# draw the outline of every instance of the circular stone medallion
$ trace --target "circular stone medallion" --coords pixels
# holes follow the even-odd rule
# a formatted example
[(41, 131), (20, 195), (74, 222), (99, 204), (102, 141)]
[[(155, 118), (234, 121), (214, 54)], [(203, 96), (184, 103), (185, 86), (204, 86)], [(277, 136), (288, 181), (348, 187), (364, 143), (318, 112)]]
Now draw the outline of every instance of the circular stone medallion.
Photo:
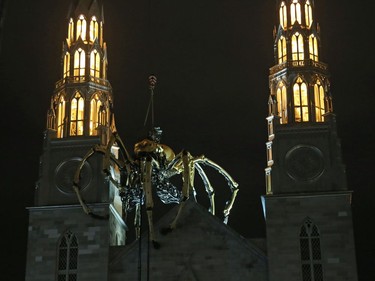
[(310, 181), (315, 179), (319, 177), (323, 173), (324, 169), (324, 162), (323, 153), (317, 147), (308, 145), (298, 145), (289, 150), (286, 156), (286, 170), (289, 176), (294, 179), (300, 181)]
[[(63, 162), (56, 168), (55, 175), (55, 183), (57, 187), (61, 192), (68, 193), (74, 193), (73, 186), (73, 182), (74, 176), (79, 165), (82, 159), (78, 158), (73, 158)], [(81, 170), (80, 175), (79, 185), (81, 190), (85, 189), (89, 184), (91, 180), (92, 174), (92, 170), (90, 164), (87, 162), (85, 162)]]

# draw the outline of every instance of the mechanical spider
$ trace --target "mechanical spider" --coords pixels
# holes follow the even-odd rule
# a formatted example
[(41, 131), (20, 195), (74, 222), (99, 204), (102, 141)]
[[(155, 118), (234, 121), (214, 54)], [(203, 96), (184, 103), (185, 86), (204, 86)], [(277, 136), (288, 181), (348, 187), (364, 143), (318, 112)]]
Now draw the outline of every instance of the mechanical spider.
[[(146, 123), (150, 107), (152, 114), (152, 129), (147, 138), (135, 144), (134, 149), (134, 158), (130, 156), (124, 144), (118, 134), (114, 126), (110, 129), (110, 139), (107, 145), (102, 144), (94, 146), (83, 158), (77, 168), (73, 181), (73, 188), (76, 193), (80, 203), (87, 214), (94, 215), (81, 197), (79, 183), (81, 171), (85, 163), (95, 152), (103, 153), (103, 171), (107, 174), (110, 181), (117, 187), (122, 203), (123, 218), (125, 222), (127, 213), (135, 209), (134, 223), (136, 232), (136, 238), (140, 237), (141, 206), (145, 204), (149, 228), (149, 238), (157, 249), (158, 244), (155, 238), (152, 213), (154, 207), (152, 192), (154, 188), (159, 199), (166, 204), (176, 203), (180, 205), (176, 216), (170, 225), (162, 232), (166, 233), (174, 229), (186, 200), (193, 196), (196, 202), (196, 193), (194, 185), (195, 171), (197, 171), (204, 184), (210, 203), (209, 212), (215, 216), (215, 209), (214, 190), (202, 166), (210, 166), (222, 175), (228, 183), (231, 193), (231, 198), (226, 203), (223, 211), (224, 215), (224, 223), (226, 224), (238, 191), (238, 185), (223, 168), (203, 155), (194, 157), (185, 149), (176, 155), (170, 147), (160, 143), (162, 131), (159, 127), (154, 127), (153, 104), (154, 89), (156, 84), (156, 77), (152, 74), (149, 78), (149, 86), (151, 95), (145, 121)], [(171, 177), (182, 173), (182, 188), (178, 189), (171, 181)], [(115, 153), (116, 150), (122, 153)]]
[[(203, 155), (194, 157), (185, 149), (176, 155), (170, 147), (160, 143), (162, 131), (158, 126), (150, 132), (148, 137), (134, 145), (134, 158), (130, 156), (117, 132), (113, 132), (108, 145), (96, 145), (85, 155), (78, 166), (74, 178), (73, 187), (84, 210), (89, 215), (91, 211), (80, 196), (79, 185), (80, 173), (86, 161), (96, 152), (103, 154), (103, 170), (118, 189), (124, 213), (124, 220), (126, 220), (126, 214), (135, 209), (134, 225), (136, 230), (136, 237), (139, 238), (140, 232), (140, 216), (141, 206), (145, 204), (148, 221), (150, 239), (157, 249), (158, 244), (155, 238), (152, 213), (154, 204), (152, 193), (153, 188), (156, 189), (156, 193), (160, 200), (165, 204), (175, 203), (180, 205), (176, 216), (164, 233), (171, 231), (175, 228), (181, 211), (186, 201), (192, 196), (196, 199), (196, 193), (194, 185), (195, 171), (197, 171), (204, 184), (210, 203), (209, 212), (215, 216), (215, 209), (214, 190), (202, 166), (210, 166), (222, 175), (228, 183), (231, 193), (231, 198), (226, 203), (224, 210), (224, 223), (228, 223), (228, 217), (234, 203), (238, 190), (238, 185), (226, 171), (217, 164)], [(171, 182), (171, 178), (182, 173), (182, 188), (180, 189)], [(117, 146), (122, 154), (114, 155), (112, 148)]]

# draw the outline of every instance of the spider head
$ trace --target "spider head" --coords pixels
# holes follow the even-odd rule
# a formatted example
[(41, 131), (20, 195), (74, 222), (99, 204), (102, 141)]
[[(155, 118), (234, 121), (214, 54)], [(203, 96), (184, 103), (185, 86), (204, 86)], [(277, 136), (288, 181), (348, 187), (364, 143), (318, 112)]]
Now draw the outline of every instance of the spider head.
[(161, 138), (162, 134), (162, 131), (160, 127), (155, 127), (150, 131), (149, 132), (149, 137), (148, 135), (149, 139), (150, 139), (157, 143), (160, 143)]

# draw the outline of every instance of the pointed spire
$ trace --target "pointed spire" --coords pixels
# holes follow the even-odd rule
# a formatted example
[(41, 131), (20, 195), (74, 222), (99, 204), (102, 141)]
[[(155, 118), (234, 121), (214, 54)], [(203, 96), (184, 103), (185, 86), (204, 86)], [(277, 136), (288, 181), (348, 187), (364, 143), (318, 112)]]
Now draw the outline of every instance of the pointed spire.
[(82, 14), (86, 15), (86, 16), (90, 17), (94, 15), (98, 17), (102, 22), (104, 13), (103, 12), (103, 8), (100, 2), (100, 0), (74, 0), (71, 4), (69, 9), (68, 18), (72, 17), (75, 18)]

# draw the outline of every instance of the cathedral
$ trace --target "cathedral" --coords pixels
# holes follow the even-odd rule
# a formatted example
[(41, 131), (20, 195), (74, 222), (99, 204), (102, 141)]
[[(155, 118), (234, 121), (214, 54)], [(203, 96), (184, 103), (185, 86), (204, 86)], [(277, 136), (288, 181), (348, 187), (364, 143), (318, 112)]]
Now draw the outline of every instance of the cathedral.
[[(160, 142), (161, 129), (153, 127), (147, 138), (136, 144), (133, 155), (124, 147), (115, 123), (114, 94), (107, 76), (108, 64), (106, 43), (104, 39), (104, 10), (99, 0), (77, 0), (72, 3), (66, 23), (66, 37), (63, 41), (61, 59), (61, 79), (56, 82), (48, 111), (34, 205), (27, 208), (29, 220), (25, 281), (74, 281), (161, 280), (280, 281), (358, 281), (351, 204), (352, 191), (347, 186), (330, 87), (330, 76), (327, 64), (320, 60), (320, 28), (315, 18), (314, 0), (276, 0), (277, 24), (274, 30), (274, 64), (269, 71), (268, 114), (265, 118), (266, 146), (265, 189), (261, 198), (267, 237), (261, 240), (246, 239), (229, 227), (226, 222), (238, 191), (237, 184), (222, 167), (208, 159), (191, 156), (186, 150), (176, 155), (171, 149)], [(227, 180), (231, 194), (224, 209), (224, 221), (215, 216), (214, 192), (203, 169), (205, 165), (211, 166)], [(209, 211), (195, 200), (194, 175), (203, 179), (210, 202)], [(158, 220), (153, 220), (153, 197), (159, 197), (162, 202), (177, 203)], [(177, 174), (183, 176), (181, 186), (175, 185), (168, 179)], [(150, 75), (149, 86), (151, 97), (156, 83), (156, 77)], [(140, 228), (141, 217), (148, 226), (147, 232)], [(134, 217), (128, 215), (132, 209)]]

